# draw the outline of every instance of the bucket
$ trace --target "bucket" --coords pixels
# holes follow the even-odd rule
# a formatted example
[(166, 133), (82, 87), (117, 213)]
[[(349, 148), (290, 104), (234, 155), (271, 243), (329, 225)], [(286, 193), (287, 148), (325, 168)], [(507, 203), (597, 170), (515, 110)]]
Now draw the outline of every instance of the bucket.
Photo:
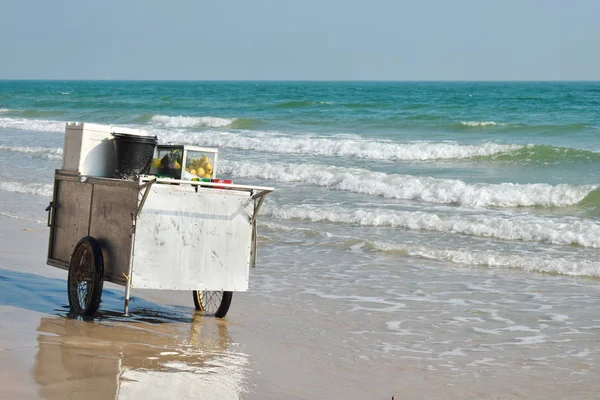
[(150, 170), (152, 160), (157, 142), (157, 136), (148, 136), (120, 133), (113, 133), (116, 158), (116, 168), (114, 177), (119, 179), (136, 180), (141, 175), (148, 174)]

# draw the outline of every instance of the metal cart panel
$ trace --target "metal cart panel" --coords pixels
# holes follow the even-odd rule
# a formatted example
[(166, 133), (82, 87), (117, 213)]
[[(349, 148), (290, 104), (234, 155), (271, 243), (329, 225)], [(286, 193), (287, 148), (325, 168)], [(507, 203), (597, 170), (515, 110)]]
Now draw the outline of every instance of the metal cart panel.
[(185, 185), (168, 185), (156, 184), (151, 186), (145, 203), (137, 221), (134, 247), (133, 270), (130, 284), (132, 288), (170, 289), (181, 290), (208, 290), (247, 291), (251, 258), (254, 203), (250, 191), (222, 190), (210, 188), (196, 188)]
[(49, 258), (59, 261), (53, 265), (67, 270), (69, 261), (70, 263), (71, 254), (75, 246), (81, 238), (89, 234), (89, 225), (81, 222), (89, 217), (92, 194), (92, 185), (82, 185), (75, 181), (65, 180), (57, 180), (55, 184), (54, 199), (54, 204), (57, 205), (54, 214), (54, 220), (52, 224), (52, 229)]
[(115, 283), (126, 284), (126, 275), (129, 271), (129, 264), (131, 252), (131, 234), (133, 217), (132, 212), (136, 209), (139, 189), (125, 186), (93, 184), (93, 192), (89, 226), (90, 228), (89, 235), (97, 239), (101, 245), (104, 261), (104, 279)]

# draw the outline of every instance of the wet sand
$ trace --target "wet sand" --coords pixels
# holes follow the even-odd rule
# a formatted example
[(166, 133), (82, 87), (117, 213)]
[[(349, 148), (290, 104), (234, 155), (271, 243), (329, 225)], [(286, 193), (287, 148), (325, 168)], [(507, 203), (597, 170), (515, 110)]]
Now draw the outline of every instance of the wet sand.
[(133, 296), (130, 317), (121, 316), (123, 292), (121, 287), (107, 283), (104, 290), (101, 311), (92, 319), (85, 320), (69, 318), (66, 291), (66, 271), (44, 265), (48, 231), (43, 225), (4, 218), (0, 227), (1, 254), (0, 279), (1, 284), (0, 297), (0, 398), (60, 399), (165, 398), (197, 398), (201, 392), (203, 398), (239, 398), (250, 389), (248, 377), (248, 356), (238, 352), (229, 335), (229, 322), (194, 314), (190, 293), (188, 305), (164, 304)]
[[(165, 398), (254, 399), (309, 399), (332, 398), (355, 399), (417, 399), (499, 399), (600, 398), (600, 387), (594, 374), (578, 374), (576, 370), (542, 368), (513, 370), (482, 368), (476, 379), (470, 374), (448, 374), (413, 361), (409, 351), (398, 357), (380, 357), (359, 352), (349, 339), (349, 332), (360, 329), (362, 321), (339, 317), (335, 311), (327, 312), (298, 302), (297, 288), (280, 288), (276, 296), (258, 292), (235, 293), (229, 315), (223, 320), (199, 316), (194, 313), (191, 294), (187, 292), (132, 291), (131, 317), (121, 317), (123, 288), (110, 284), (105, 285), (101, 310), (93, 320), (68, 319), (67, 315), (66, 272), (46, 265), (47, 230), (43, 224), (0, 217), (0, 399), (161, 399)], [(258, 268), (251, 271), (251, 281), (266, 271)], [(258, 256), (277, 257), (266, 249)]]

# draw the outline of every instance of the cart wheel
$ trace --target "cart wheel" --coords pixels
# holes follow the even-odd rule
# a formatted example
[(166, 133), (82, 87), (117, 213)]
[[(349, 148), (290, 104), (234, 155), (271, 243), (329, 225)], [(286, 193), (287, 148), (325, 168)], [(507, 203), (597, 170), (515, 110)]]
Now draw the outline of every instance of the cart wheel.
[(202, 311), (213, 315), (218, 318), (224, 318), (228, 311), (231, 303), (233, 293), (230, 291), (193, 291), (193, 297), (196, 310)]
[(89, 316), (93, 315), (99, 308), (103, 286), (103, 277), (104, 271), (102, 251), (96, 239), (89, 236), (81, 239), (76, 246), (70, 261), (68, 276), (68, 296), (69, 302), (72, 312), (80, 315)]

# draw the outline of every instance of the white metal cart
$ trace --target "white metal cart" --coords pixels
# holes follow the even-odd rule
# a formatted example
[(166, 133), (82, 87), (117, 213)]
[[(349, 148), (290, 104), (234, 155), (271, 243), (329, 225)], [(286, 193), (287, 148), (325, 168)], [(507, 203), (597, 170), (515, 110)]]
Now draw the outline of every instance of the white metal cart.
[(136, 181), (86, 176), (74, 171), (55, 170), (53, 199), (47, 209), (50, 231), (47, 264), (56, 267), (68, 270), (68, 298), (72, 311), (82, 315), (93, 315), (99, 308), (104, 280), (125, 286), (124, 313), (128, 314), (130, 289), (141, 289), (192, 290), (196, 309), (223, 318), (229, 309), (233, 291), (248, 291), (249, 268), (255, 265), (257, 241), (256, 218), (264, 199), (275, 188), (171, 179), (158, 179), (153, 176), (142, 176)]

